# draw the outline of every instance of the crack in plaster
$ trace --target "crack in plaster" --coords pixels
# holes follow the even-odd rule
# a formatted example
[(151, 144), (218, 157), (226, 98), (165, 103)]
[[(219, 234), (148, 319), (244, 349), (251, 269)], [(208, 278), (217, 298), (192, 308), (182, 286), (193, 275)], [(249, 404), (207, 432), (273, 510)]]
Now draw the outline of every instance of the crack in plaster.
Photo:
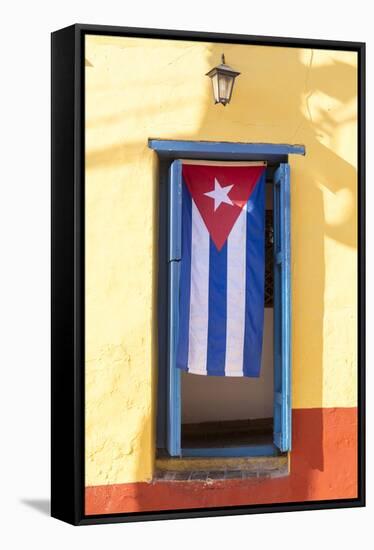
[[(304, 83), (304, 94), (306, 94), (305, 101), (306, 110), (308, 115), (309, 121), (313, 125), (313, 120), (310, 108), (309, 102), (315, 91), (311, 90), (307, 93), (308, 87), (309, 89), (309, 84), (310, 76), (312, 68), (314, 55), (314, 51), (312, 48), (308, 66), (306, 72)], [(297, 135), (305, 122), (303, 118), (296, 128), (292, 137), (291, 142), (295, 141)]]

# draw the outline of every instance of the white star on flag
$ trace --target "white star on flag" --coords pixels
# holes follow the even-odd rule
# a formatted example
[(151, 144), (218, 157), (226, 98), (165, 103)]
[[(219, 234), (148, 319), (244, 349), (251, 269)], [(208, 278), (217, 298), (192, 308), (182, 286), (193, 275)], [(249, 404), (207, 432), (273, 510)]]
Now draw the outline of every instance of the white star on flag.
[(214, 211), (217, 210), (221, 203), (226, 203), (233, 207), (233, 203), (227, 194), (232, 190), (233, 185), (229, 185), (224, 187), (223, 188), (215, 177), (214, 190), (203, 194), (205, 195), (213, 199), (214, 199)]

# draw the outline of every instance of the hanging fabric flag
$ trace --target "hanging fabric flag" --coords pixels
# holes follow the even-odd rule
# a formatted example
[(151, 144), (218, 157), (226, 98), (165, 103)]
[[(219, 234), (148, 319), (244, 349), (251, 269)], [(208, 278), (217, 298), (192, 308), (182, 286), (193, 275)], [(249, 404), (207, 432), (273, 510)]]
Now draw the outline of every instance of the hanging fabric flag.
[(193, 374), (221, 376), (243, 376), (258, 377), (260, 373), (264, 310), (264, 226), (265, 204), (265, 163), (218, 163), (183, 161), (182, 170), (182, 250), (180, 280), (179, 333), (177, 355), (177, 367)]

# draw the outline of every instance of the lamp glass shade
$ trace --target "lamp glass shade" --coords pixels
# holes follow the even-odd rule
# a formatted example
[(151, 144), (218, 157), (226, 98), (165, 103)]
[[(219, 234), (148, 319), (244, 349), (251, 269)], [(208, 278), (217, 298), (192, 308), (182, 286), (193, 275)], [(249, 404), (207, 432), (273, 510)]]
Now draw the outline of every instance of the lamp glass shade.
[(219, 103), (220, 99), (219, 94), (219, 86), (218, 79), (219, 77), (217, 72), (216, 74), (211, 77), (212, 84), (213, 88), (213, 93), (215, 101), (215, 103)]
[(220, 73), (219, 76), (219, 99), (221, 103), (226, 104), (230, 101), (233, 86), (234, 78), (232, 75), (228, 75), (224, 73)]

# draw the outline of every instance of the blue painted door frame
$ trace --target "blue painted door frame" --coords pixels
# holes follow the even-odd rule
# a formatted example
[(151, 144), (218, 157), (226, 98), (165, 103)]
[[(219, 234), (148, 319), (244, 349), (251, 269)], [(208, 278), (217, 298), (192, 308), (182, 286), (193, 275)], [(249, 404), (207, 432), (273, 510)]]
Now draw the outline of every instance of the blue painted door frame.
[(290, 238), (290, 168), (288, 164), (282, 162), (274, 174), (273, 196), (274, 254), (274, 307), (273, 311), (274, 321), (273, 351), (274, 373), (274, 444), (283, 452), (291, 450), (291, 307)]
[(279, 450), (283, 452), (291, 449), (291, 413), (290, 390), (291, 368), (290, 345), (290, 318), (291, 312), (290, 289), (290, 173), (287, 162), (288, 154), (305, 154), (304, 148), (300, 146), (269, 144), (243, 144), (200, 142), (185, 142), (158, 140), (150, 140), (149, 146), (157, 151), (161, 159), (168, 159), (174, 155), (191, 158), (251, 160), (266, 160), (279, 165), (274, 176), (274, 301), (274, 444), (232, 448), (183, 449), (181, 443), (181, 373), (175, 366), (178, 326), (179, 263), (181, 256), (181, 160), (175, 160), (170, 164), (168, 183), (168, 296), (167, 388), (166, 403), (166, 433), (165, 446), (171, 456), (245, 456), (274, 455)]
[(167, 376), (167, 416), (166, 423), (167, 427), (166, 440), (167, 450), (171, 456), (181, 456), (181, 372), (176, 366), (176, 357), (179, 326), (179, 289), (181, 246), (181, 213), (182, 193), (181, 160), (176, 160), (171, 164), (169, 172), (168, 193), (168, 291), (168, 353)]

